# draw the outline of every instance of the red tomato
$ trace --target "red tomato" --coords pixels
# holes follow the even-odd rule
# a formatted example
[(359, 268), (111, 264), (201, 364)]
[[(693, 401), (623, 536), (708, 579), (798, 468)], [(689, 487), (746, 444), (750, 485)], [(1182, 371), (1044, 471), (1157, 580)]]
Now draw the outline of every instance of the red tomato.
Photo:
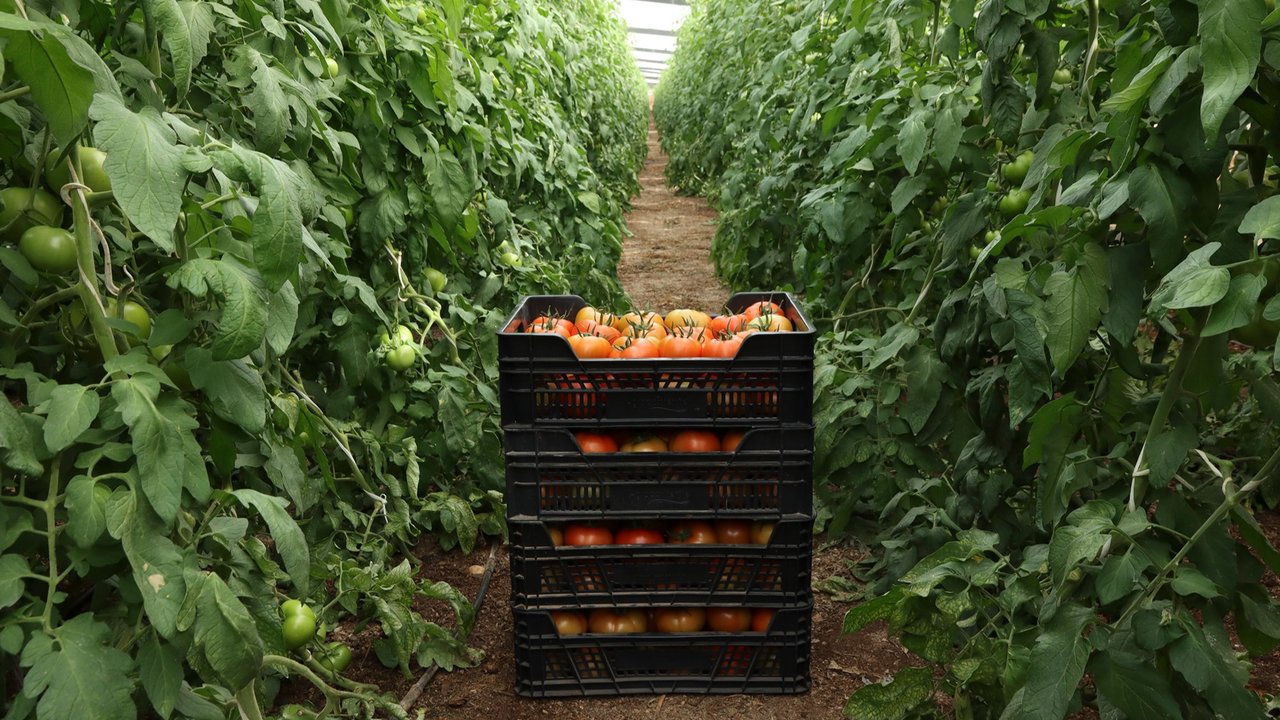
[(610, 435), (598, 433), (578, 432), (575, 437), (581, 449), (585, 453), (607, 453), (616, 452), (618, 448), (617, 442)]
[(597, 336), (605, 339), (612, 343), (622, 335), (610, 325), (602, 324), (592, 320), (586, 320), (575, 324), (579, 334)]
[(608, 357), (612, 348), (609, 340), (596, 335), (584, 334), (579, 334), (569, 337), (569, 344), (577, 357), (583, 359), (600, 359)]
[(705, 625), (706, 613), (702, 608), (683, 608), (681, 609), (661, 610), (656, 612), (656, 630), (663, 633), (688, 633), (701, 631)]
[(686, 430), (677, 434), (672, 441), (669, 448), (672, 452), (719, 452), (721, 448), (721, 443), (719, 438), (714, 432), (698, 430)]
[(783, 315), (783, 311), (781, 307), (773, 302), (761, 301), (751, 305), (743, 311), (742, 315), (748, 320), (753, 320), (764, 315)]
[(564, 544), (564, 538), (562, 530), (556, 527), (548, 527), (547, 531), (553, 546), (557, 547)]
[(751, 629), (756, 632), (767, 632), (775, 614), (775, 610), (768, 608), (758, 608), (752, 613)]
[(709, 332), (713, 337), (717, 337), (726, 331), (731, 316), (725, 315), (720, 315), (711, 319), (707, 326)]
[(737, 449), (746, 433), (746, 431), (730, 431), (725, 434), (722, 440), (722, 452), (735, 452)]
[(630, 610), (617, 612), (604, 609), (597, 609), (590, 612), (588, 623), (591, 633), (612, 634), (626, 634), (647, 632), (647, 620), (646, 613), (642, 610)]
[(575, 325), (581, 327), (582, 323), (587, 320), (607, 326), (612, 326), (617, 317), (611, 313), (604, 312), (590, 306), (586, 306), (577, 312), (574, 319)]
[(769, 544), (776, 523), (772, 522), (754, 522), (751, 529), (752, 544), (765, 545)]
[(700, 357), (702, 353), (702, 346), (695, 340), (687, 337), (669, 336), (661, 342), (660, 351), (661, 357), (674, 358), (691, 358)]
[(577, 329), (575, 325), (567, 319), (550, 316), (539, 316), (532, 321), (527, 329), (527, 332), (540, 333), (551, 333), (560, 334), (567, 337), (577, 334)]
[(752, 612), (749, 608), (709, 608), (706, 613), (707, 624), (711, 630), (718, 632), (744, 632), (751, 626)]
[(610, 356), (629, 359), (650, 358), (659, 358), (659, 347), (657, 343), (649, 341), (643, 338), (635, 338), (628, 336), (622, 336), (613, 342), (613, 352)]
[(575, 524), (566, 526), (564, 533), (566, 543), (570, 546), (584, 546), (607, 545), (613, 544), (613, 534), (606, 528)]
[(668, 535), (672, 543), (685, 544), (714, 544), (718, 541), (715, 530), (709, 523), (702, 521), (681, 521), (673, 524), (669, 530)]
[(614, 544), (619, 545), (639, 545), (664, 544), (663, 535), (658, 531), (647, 529), (635, 528), (621, 530), (615, 535)]
[(562, 636), (579, 635), (586, 631), (587, 627), (587, 622), (582, 613), (567, 611), (552, 611), (551, 616), (556, 626), (558, 634)]
[(622, 452), (664, 452), (668, 451), (668, 444), (660, 438), (655, 436), (642, 435), (635, 438), (621, 447)]
[(716, 523), (715, 528), (717, 540), (720, 544), (749, 544), (751, 540), (751, 525), (748, 521), (736, 520), (721, 520)]
[(737, 333), (745, 329), (750, 319), (742, 314), (736, 314), (729, 317), (725, 325), (724, 331), (730, 333)]
[(740, 349), (744, 338), (730, 335), (724, 338), (716, 337), (709, 338), (703, 345), (703, 357), (724, 358), (732, 358), (736, 356)]

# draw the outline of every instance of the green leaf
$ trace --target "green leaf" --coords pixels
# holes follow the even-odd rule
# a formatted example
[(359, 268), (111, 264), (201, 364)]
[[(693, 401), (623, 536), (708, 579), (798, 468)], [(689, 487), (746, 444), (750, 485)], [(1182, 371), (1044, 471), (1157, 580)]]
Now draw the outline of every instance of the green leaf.
[(261, 667), (264, 653), (262, 641), (248, 609), (217, 574), (207, 572), (202, 583), (195, 616), (193, 641), (188, 651), (188, 658), (207, 680), (216, 682), (236, 691), (246, 686), (257, 677)]
[(1142, 663), (1124, 659), (1114, 652), (1101, 652), (1095, 656), (1095, 660), (1091, 665), (1091, 674), (1103, 699), (1132, 719), (1158, 719), (1179, 720), (1183, 717), (1167, 678), (1155, 669)]
[(453, 610), (457, 624), (457, 636), (464, 638), (469, 636), (474, 625), (475, 617), (475, 608), (465, 594), (444, 581), (438, 581), (429, 584), (423, 583), (420, 588), (421, 594), (428, 598), (447, 602)]
[(914, 176), (924, 156), (924, 152), (928, 138), (928, 128), (925, 123), (926, 112), (918, 109), (906, 118), (898, 134), (898, 151), (908, 172)]
[(28, 476), (38, 476), (44, 471), (37, 457), (36, 439), (25, 421), (12, 404), (7, 402), (0, 402), (0, 449), (5, 451), (2, 456), (5, 465)]
[(218, 320), (217, 330), (211, 350), (214, 360), (232, 360), (242, 357), (259, 348), (266, 334), (267, 308), (257, 275), (227, 260), (195, 259), (185, 263), (169, 278), (170, 287), (182, 287), (198, 297), (204, 297), (211, 291), (223, 300), (222, 312)]
[[(246, 178), (255, 186), (259, 194), (257, 207), (253, 213), (251, 238), (254, 264), (267, 291), (274, 292), (298, 271), (303, 251), (303, 191), (314, 191), (284, 162), (259, 152), (235, 145), (229, 152), (213, 153), (215, 160), (224, 171), (237, 179)], [(240, 355), (224, 356), (219, 355), (219, 359), (229, 359)]]
[(179, 100), (185, 97), (190, 86), (195, 54), (192, 45), (191, 32), (185, 15), (179, 7), (177, 0), (144, 0), (143, 4), (150, 16), (154, 20), (157, 33), (168, 48), (173, 67), (173, 79)]
[(99, 505), (96, 500), (94, 490), (96, 483), (93, 478), (87, 475), (78, 475), (67, 485), (65, 503), (68, 515), (65, 530), (72, 540), (81, 547), (89, 547), (106, 531), (106, 505)]
[(1261, 23), (1264, 15), (1263, 4), (1256, 2), (1235, 2), (1231, 0), (1199, 0), (1199, 33), (1203, 69), (1202, 78), (1204, 89), (1201, 101), (1201, 119), (1206, 139), (1216, 137), (1223, 121), (1238, 98), (1252, 80), (1259, 63), (1262, 43)]
[(909, 667), (898, 671), (888, 684), (867, 684), (854, 692), (844, 706), (843, 713), (846, 717), (862, 720), (898, 720), (909, 717), (909, 713), (927, 702), (933, 693), (933, 678), (931, 669), (922, 667)]
[(1136, 589), (1138, 577), (1152, 564), (1145, 553), (1136, 552), (1131, 548), (1122, 555), (1113, 555), (1107, 558), (1097, 576), (1095, 584), (1099, 599), (1105, 605), (1127, 596)]
[(47, 416), (44, 425), (44, 436), (45, 444), (51, 452), (58, 452), (70, 446), (83, 432), (89, 428), (99, 411), (99, 397), (96, 392), (78, 384), (62, 384), (53, 389), (48, 399), (36, 409)]
[(25, 590), (25, 581), (23, 577), (31, 572), (25, 557), (14, 554), (0, 555), (0, 609), (6, 608), (13, 605), (21, 599)]
[(1267, 283), (1265, 276), (1261, 274), (1255, 275), (1245, 274), (1232, 277), (1226, 295), (1212, 307), (1205, 325), (1201, 333), (1201, 337), (1212, 337), (1249, 324), (1252, 320), (1257, 309), (1259, 295)]
[(1154, 163), (1138, 165), (1127, 178), (1128, 202), (1136, 209), (1147, 225), (1146, 238), (1157, 267), (1166, 268), (1182, 255), (1184, 227), (1182, 210), (1190, 201), (1184, 182), (1174, 173), (1162, 165)]
[(907, 362), (906, 369), (909, 391), (903, 415), (913, 433), (919, 433), (932, 414), (941, 396), (946, 367), (933, 353), (919, 348)]
[(75, 616), (55, 628), (51, 634), (38, 633), (32, 636), (22, 652), (21, 665), (28, 668), (23, 684), (23, 694), (31, 698), (39, 697), (37, 712), (38, 718), (75, 718), (79, 720), (114, 720), (137, 717), (138, 710), (131, 697), (133, 684), (129, 677), (133, 664), (132, 657), (112, 646), (112, 633), (109, 626), (96, 620), (91, 612)]
[(1045, 284), (1046, 297), (1044, 311), (1047, 328), (1046, 344), (1056, 370), (1061, 376), (1069, 369), (1098, 326), (1108, 302), (1109, 266), (1106, 254), (1099, 246), (1091, 244), (1085, 249), (1080, 265), (1067, 272), (1060, 271), (1053, 273)]
[(295, 507), (297, 514), (304, 514), (319, 498), (319, 483), (310, 480), (304, 472), (293, 448), (279, 445), (270, 445), (270, 452), (265, 467), (266, 474), (276, 486), (285, 492)]
[(439, 222), (444, 229), (450, 230), (456, 226), (463, 212), (473, 196), (475, 180), (463, 167), (456, 156), (448, 148), (442, 148), (428, 157), (427, 166), (428, 192)]
[(268, 304), (268, 323), (266, 329), (266, 340), (269, 347), (277, 354), (285, 354), (294, 338), (299, 311), (299, 300), (292, 281), (286, 281), (279, 290), (270, 296)]
[(143, 493), (152, 507), (163, 521), (171, 522), (177, 517), (186, 469), (185, 437), (196, 425), (195, 419), (183, 414), (172, 416), (166, 414), (156, 402), (160, 385), (152, 378), (134, 377), (115, 382), (112, 386), (112, 395), (119, 407), (121, 416), (129, 427)]
[(58, 145), (65, 147), (76, 141), (88, 123), (89, 107), (95, 92), (94, 73), (73, 60), (65, 44), (72, 41), (64, 31), (57, 31), (50, 25), (32, 23), (41, 28), (41, 32), (2, 32), (0, 37), (7, 37), (5, 56), (15, 72), (30, 89), (31, 97), (40, 108)]
[(1142, 103), (1147, 99), (1152, 87), (1161, 77), (1166, 69), (1173, 61), (1178, 49), (1167, 46), (1160, 50), (1152, 60), (1136, 75), (1132, 79), (1124, 89), (1114, 93), (1101, 106), (1105, 109), (1121, 113), (1130, 110)]
[(886, 593), (851, 608), (847, 611), (843, 623), (843, 632), (847, 634), (859, 632), (872, 622), (889, 618), (901, 602), (904, 596), (901, 586), (894, 586)]
[(187, 551), (180, 550), (167, 536), (167, 527), (154, 519), (144, 507), (135, 507), (131, 515), (126, 521), (120, 538), (131, 567), (137, 588), (142, 597), (145, 611), (151, 626), (163, 637), (171, 639), (177, 630), (178, 615), (187, 593), (184, 571), (195, 568), (195, 558)]
[(1266, 199), (1255, 205), (1247, 212), (1241, 221), (1239, 228), (1240, 233), (1252, 235), (1257, 239), (1275, 239), (1280, 238), (1280, 194)]
[(309, 549), (303, 533), (286, 509), (286, 502), (281, 498), (266, 495), (255, 490), (247, 489), (239, 489), (232, 492), (233, 496), (243, 505), (257, 510), (266, 523), (287, 571), (299, 595), (305, 597), (309, 589), (310, 558)]
[(1151, 300), (1151, 312), (1156, 313), (1168, 309), (1179, 309), (1211, 306), (1227, 295), (1231, 282), (1230, 272), (1226, 268), (1210, 264), (1209, 259), (1220, 247), (1220, 243), (1212, 242), (1191, 252), (1162, 279)]
[(1225, 640), (1215, 638), (1194, 622), (1184, 617), (1180, 621), (1187, 633), (1172, 643), (1169, 654), (1171, 664), (1193, 688), (1203, 694), (1218, 715), (1229, 718), (1247, 718), (1262, 717), (1265, 713), (1256, 696), (1246, 688), (1248, 670), (1239, 662)]
[(139, 678), (143, 688), (157, 713), (162, 717), (169, 718), (176, 706), (183, 686), (183, 666), (181, 653), (172, 645), (164, 642), (154, 633), (147, 633), (145, 639), (138, 644)]
[(1061, 607), (1047, 625), (1042, 625), (1030, 658), (1030, 663), (1023, 683), (1014, 694), (1001, 715), (1002, 720), (1061, 720), (1065, 715), (1082, 678), (1091, 650), (1089, 642), (1083, 631), (1096, 619), (1091, 608), (1070, 604)]
[(178, 145), (176, 135), (155, 109), (146, 106), (137, 114), (116, 97), (98, 94), (89, 112), (96, 122), (93, 135), (96, 143), (106, 154), (104, 167), (112, 182), (114, 197), (129, 220), (142, 232), (167, 253), (175, 252), (173, 233), (182, 205), (183, 191), (188, 175), (182, 163), (182, 151)]
[(1221, 597), (1222, 593), (1216, 584), (1202, 573), (1190, 566), (1180, 566), (1176, 570), (1171, 586), (1176, 593), (1183, 596), (1196, 595), (1209, 599)]
[(203, 348), (193, 347), (186, 352), (185, 359), (194, 386), (206, 393), (216, 414), (251, 433), (257, 433), (265, 427), (267, 398), (262, 373), (249, 366), (244, 360), (213, 360), (211, 352)]

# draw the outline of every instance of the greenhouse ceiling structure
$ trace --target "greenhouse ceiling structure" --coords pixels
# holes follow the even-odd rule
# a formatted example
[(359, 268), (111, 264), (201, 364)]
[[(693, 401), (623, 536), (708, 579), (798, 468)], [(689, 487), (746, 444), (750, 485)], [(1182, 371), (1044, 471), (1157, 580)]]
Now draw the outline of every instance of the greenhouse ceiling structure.
[(676, 30), (690, 12), (687, 0), (621, 0), (621, 12), (627, 24), (633, 53), (644, 77), (651, 87), (655, 85), (668, 63), (676, 44)]

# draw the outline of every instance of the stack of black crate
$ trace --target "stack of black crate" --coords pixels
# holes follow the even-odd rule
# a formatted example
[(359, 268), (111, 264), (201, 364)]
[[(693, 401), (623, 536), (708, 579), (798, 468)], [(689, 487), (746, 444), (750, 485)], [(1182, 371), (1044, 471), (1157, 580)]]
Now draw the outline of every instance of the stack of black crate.
[[(517, 692), (532, 697), (657, 693), (800, 693), (810, 687), (812, 484), (813, 439), (812, 408), (814, 331), (793, 296), (786, 293), (738, 293), (725, 306), (733, 313), (761, 300), (780, 304), (796, 331), (749, 335), (735, 358), (579, 360), (560, 335), (524, 333), (527, 323), (543, 314), (572, 318), (586, 303), (576, 296), (528, 296), (499, 332), (500, 383), (505, 446)], [(771, 608), (775, 611), (766, 631), (663, 633), (559, 635), (552, 611), (589, 612), (594, 609), (660, 609), (691, 607)], [(768, 544), (555, 546), (549, 529), (569, 523), (613, 523), (729, 519), (776, 523)], [(733, 453), (582, 453), (573, 433), (692, 429), (748, 431)]]

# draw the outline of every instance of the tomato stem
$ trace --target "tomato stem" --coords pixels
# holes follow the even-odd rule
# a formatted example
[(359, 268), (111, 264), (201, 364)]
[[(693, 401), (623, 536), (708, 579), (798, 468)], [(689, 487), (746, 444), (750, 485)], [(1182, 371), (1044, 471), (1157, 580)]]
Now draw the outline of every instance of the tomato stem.
[(0, 93), (0, 102), (4, 102), (10, 100), (29, 94), (32, 89), (28, 86), (22, 86), (10, 91)]
[(42, 625), (46, 634), (52, 634), (52, 620), (59, 579), (57, 547), (57, 523), (56, 512), (59, 502), (60, 484), (61, 456), (59, 453), (50, 462), (49, 488), (46, 500), (42, 504), (45, 512), (46, 528), (48, 573), (46, 597), (42, 614)]

